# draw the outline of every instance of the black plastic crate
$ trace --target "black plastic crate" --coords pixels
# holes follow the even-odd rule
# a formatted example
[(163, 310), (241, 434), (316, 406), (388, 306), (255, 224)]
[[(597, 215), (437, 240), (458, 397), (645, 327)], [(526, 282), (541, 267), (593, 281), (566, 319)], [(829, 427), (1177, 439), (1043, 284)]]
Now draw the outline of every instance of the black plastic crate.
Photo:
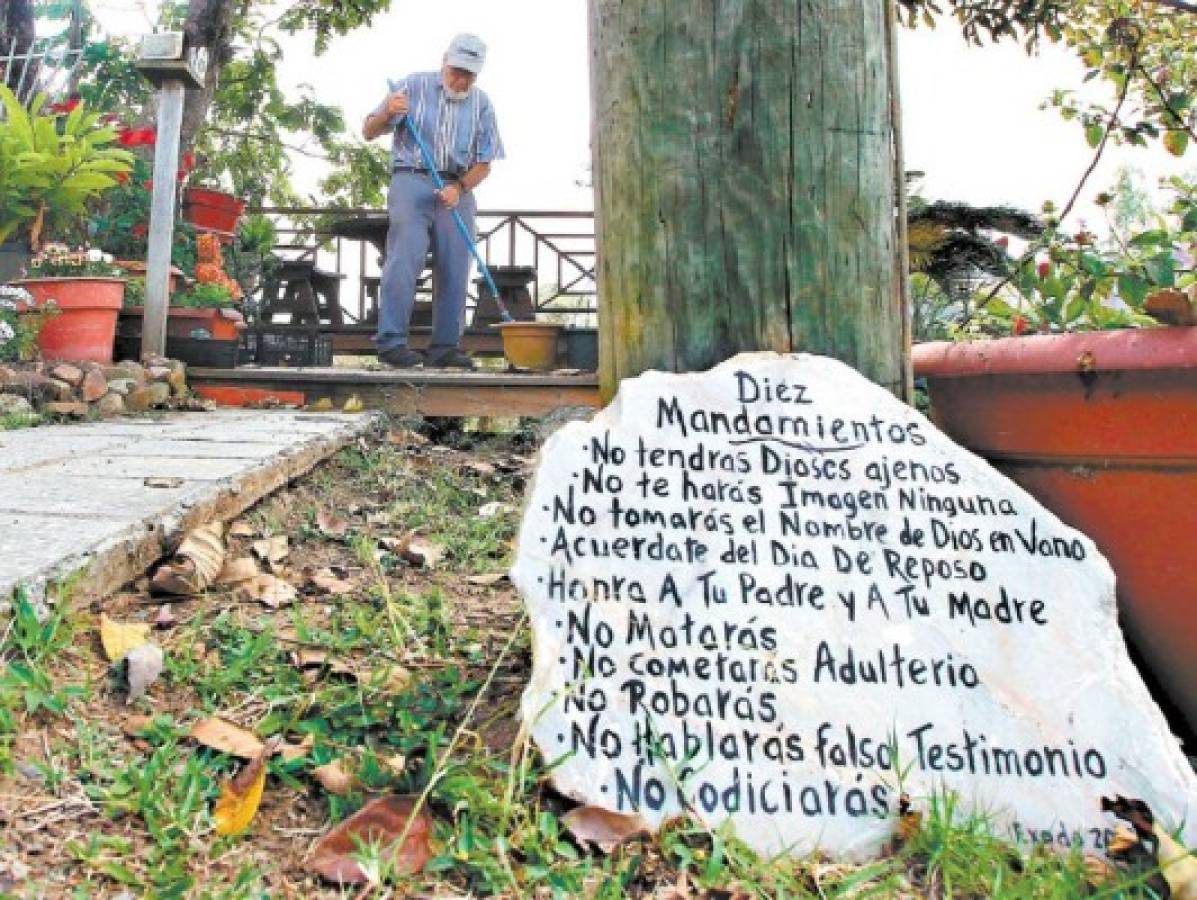
[(257, 326), (243, 333), (240, 358), (242, 363), (252, 363), (263, 366), (284, 366), (297, 367), (304, 366), (327, 367), (333, 364), (333, 347), (332, 336), (313, 331), (309, 328), (290, 326)]

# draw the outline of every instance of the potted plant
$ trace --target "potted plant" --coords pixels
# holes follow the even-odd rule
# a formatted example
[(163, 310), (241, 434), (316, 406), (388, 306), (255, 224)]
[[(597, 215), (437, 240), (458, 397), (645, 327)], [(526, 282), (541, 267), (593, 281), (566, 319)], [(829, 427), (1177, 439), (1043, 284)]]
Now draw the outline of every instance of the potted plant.
[[(246, 328), (244, 318), (235, 305), (244, 295), (240, 284), (224, 271), (222, 254), (218, 237), (212, 234), (201, 234), (196, 237), (195, 283), (189, 290), (177, 292), (172, 296), (167, 322), (167, 354), (191, 364), (230, 367), (235, 365), (241, 332)], [(139, 356), (143, 306), (130, 306), (122, 314), (120, 354), (134, 358)], [(144, 297), (144, 289), (139, 286), (134, 292), (136, 296)]]
[(1192, 626), (1197, 594), (1197, 573), (1190, 564), (1192, 535), (1197, 533), (1197, 329), (1190, 326), (1197, 321), (1197, 185), (1174, 179), (1175, 201), (1168, 213), (1151, 226), (1101, 249), (1091, 234), (1050, 233), (1043, 252), (1016, 271), (1011, 281), (1015, 295), (989, 300), (965, 336), (1006, 333), (1012, 337), (926, 344), (914, 348), (915, 372), (927, 381), (934, 420), (954, 439), (989, 459), (1065, 520), (1091, 536), (1115, 568), (1127, 633), (1192, 730), (1197, 733), (1197, 631)]
[(42, 326), (36, 342), (43, 357), (53, 360), (111, 362), (117, 321), (123, 300), (125, 281), (111, 256), (94, 248), (71, 250), (64, 245), (48, 244), (42, 252), (34, 255), (30, 263), (31, 277), (11, 282), (27, 291), (32, 301), (27, 309), (38, 310), (53, 309), (56, 313)]
[[(17, 241), (38, 252), (44, 235), (66, 231), (83, 219), (90, 203), (117, 183), (118, 177), (128, 172), (132, 157), (114, 144), (119, 134), (80, 104), (45, 110), (45, 97), (37, 96), (27, 110), (7, 87), (0, 85), (0, 98), (5, 114), (0, 126), (0, 241)], [(52, 303), (61, 314), (46, 324), (37, 339), (43, 354), (51, 358), (111, 361), (114, 332), (124, 286), (110, 258), (93, 247), (74, 250), (57, 244), (48, 246), (25, 266), (32, 277), (18, 281), (29, 293), (36, 308)]]
[(247, 205), (245, 201), (227, 192), (207, 187), (193, 186), (184, 191), (184, 216), (197, 230), (215, 233), (230, 238), (236, 234), (239, 220)]

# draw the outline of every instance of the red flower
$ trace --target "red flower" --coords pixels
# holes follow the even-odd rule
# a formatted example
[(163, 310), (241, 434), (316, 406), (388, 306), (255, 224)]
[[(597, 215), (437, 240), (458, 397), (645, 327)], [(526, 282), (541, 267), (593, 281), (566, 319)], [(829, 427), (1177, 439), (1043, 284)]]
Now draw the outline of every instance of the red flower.
[(183, 171), (188, 172), (192, 171), (195, 167), (195, 155), (190, 151), (188, 151), (183, 154), (182, 161), (182, 165)]
[(138, 133), (140, 134), (139, 143), (146, 145), (153, 145), (156, 141), (156, 130), (153, 128), (144, 128)]
[(1007, 249), (1009, 245), (1009, 239), (1007, 235), (1002, 235), (994, 242), (997, 246), (1003, 249)]
[(1014, 316), (1012, 329), (1014, 335), (1021, 335), (1025, 333), (1029, 324), (1027, 319), (1021, 315)]
[(127, 128), (123, 127), (119, 130), (117, 140), (123, 146), (136, 146), (137, 142), (137, 132)]
[(154, 183), (152, 179), (150, 179), (143, 182), (143, 188), (148, 191), (152, 191)]
[(135, 223), (131, 228), (131, 232), (134, 237), (140, 238), (145, 236), (149, 230), (145, 223)]
[(1051, 265), (1049, 261), (1040, 261), (1037, 268), (1040, 279), (1045, 279), (1049, 276), (1051, 269)]
[(116, 181), (120, 184), (126, 184), (129, 179), (129, 172), (117, 172), (114, 177)]
[(48, 111), (53, 114), (68, 114), (78, 107), (82, 101), (77, 97), (73, 97), (64, 102), (51, 104), (48, 108)]

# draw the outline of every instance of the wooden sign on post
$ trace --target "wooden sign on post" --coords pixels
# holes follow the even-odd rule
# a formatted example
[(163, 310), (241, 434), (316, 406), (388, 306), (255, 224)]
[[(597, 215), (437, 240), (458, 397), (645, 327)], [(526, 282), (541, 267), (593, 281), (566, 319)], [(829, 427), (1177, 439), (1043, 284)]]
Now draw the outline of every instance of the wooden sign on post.
[(140, 72), (158, 88), (158, 108), (145, 285), (145, 307), (142, 336), (142, 355), (165, 355), (166, 331), (169, 301), (169, 284), (176, 198), (176, 175), (179, 159), (179, 145), (185, 89), (203, 87), (208, 58), (206, 47), (185, 49), (182, 33), (164, 33), (144, 36), (137, 66)]

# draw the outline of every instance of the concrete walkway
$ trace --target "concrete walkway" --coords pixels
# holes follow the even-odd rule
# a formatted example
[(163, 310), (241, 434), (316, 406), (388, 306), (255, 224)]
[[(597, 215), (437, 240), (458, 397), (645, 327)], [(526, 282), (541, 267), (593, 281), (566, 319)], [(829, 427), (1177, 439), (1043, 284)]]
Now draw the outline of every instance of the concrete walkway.
[(236, 409), (204, 413), (179, 413), (160, 417), (0, 431), (0, 600), (6, 600), (19, 583), (39, 594), (52, 582), (70, 578), (73, 599), (104, 596), (137, 576), (168, 551), (183, 531), (217, 518), (230, 519), (290, 480), (303, 473), (376, 424), (377, 416)]

